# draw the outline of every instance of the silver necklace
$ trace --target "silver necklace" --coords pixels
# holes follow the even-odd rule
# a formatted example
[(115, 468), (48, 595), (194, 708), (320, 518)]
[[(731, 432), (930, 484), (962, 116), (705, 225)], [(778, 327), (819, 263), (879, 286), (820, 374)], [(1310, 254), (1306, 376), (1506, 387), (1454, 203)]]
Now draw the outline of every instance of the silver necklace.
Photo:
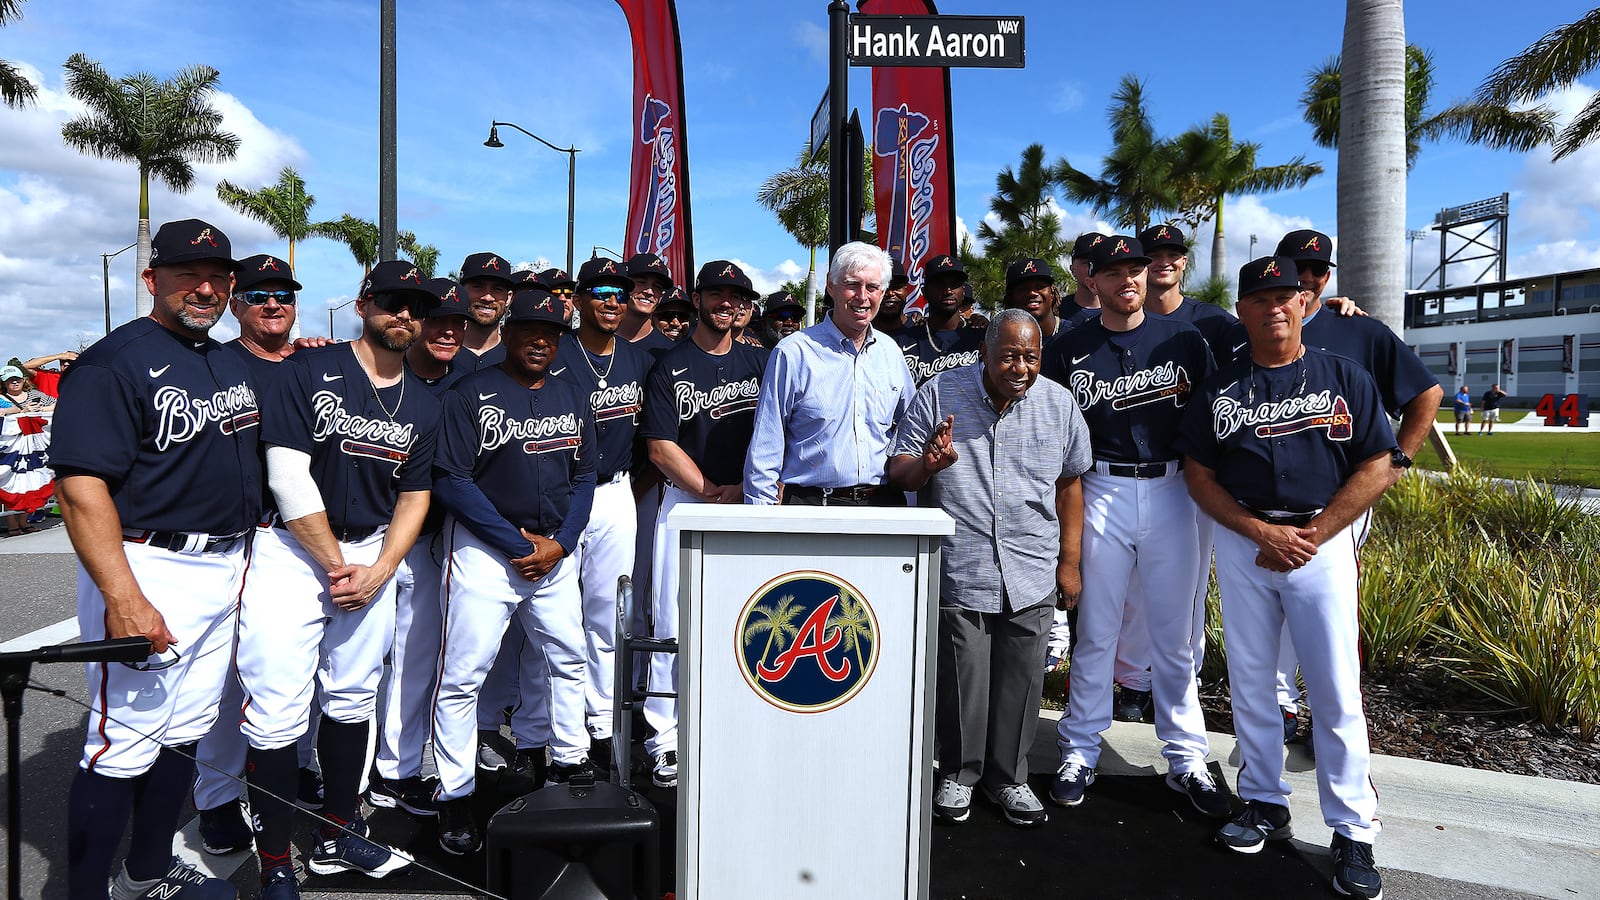
[(599, 371), (590, 360), (591, 353), (579, 342), (581, 355), (590, 371), (596, 376), (598, 388), (604, 389), (608, 387), (607, 377), (615, 364), (615, 344), (613, 348), (613, 353), (608, 357), (608, 361), (604, 372)]
[(374, 379), (369, 376), (369, 385), (374, 397), (380, 408), (391, 422), (395, 422), (399, 410), (403, 404), (405, 389), (405, 382), (404, 373), (402, 372), (400, 383), (400, 390), (396, 405), (392, 412), (384, 405)]

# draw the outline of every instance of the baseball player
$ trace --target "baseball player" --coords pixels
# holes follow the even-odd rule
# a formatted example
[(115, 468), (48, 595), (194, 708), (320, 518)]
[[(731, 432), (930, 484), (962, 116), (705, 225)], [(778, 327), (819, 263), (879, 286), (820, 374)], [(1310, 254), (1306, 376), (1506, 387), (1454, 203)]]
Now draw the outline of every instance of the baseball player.
[[(656, 362), (677, 343), (654, 328), (651, 319), (657, 306), (676, 290), (670, 270), (661, 258), (653, 254), (637, 254), (629, 260), (626, 272), (635, 285), (617, 335), (650, 353)], [(646, 598), (650, 597), (657, 517), (663, 491), (661, 473), (654, 467), (647, 453), (640, 453), (633, 478), (637, 509), (635, 562), (632, 581), (634, 596), (640, 600), (635, 605), (636, 626), (644, 626), (653, 606)], [(643, 627), (636, 627), (636, 634), (648, 633)]]
[(628, 341), (635, 343), (657, 355), (669, 346), (669, 340), (656, 332), (651, 318), (658, 303), (673, 290), (674, 283), (672, 275), (664, 260), (655, 254), (641, 253), (629, 258), (625, 271), (635, 284), (618, 334)]
[(535, 277), (534, 282), (547, 290), (562, 303), (564, 312), (570, 325), (576, 315), (575, 298), (576, 281), (574, 277), (559, 267), (550, 267), (539, 272)]
[(477, 367), (492, 367), (504, 360), (504, 350), (499, 348), (500, 338), (499, 323), (505, 313), (513, 285), (511, 266), (503, 257), (491, 252), (479, 252), (467, 255), (460, 268), (460, 284), (459, 293), (467, 304), (469, 320), (462, 348), (470, 354), (460, 357), (463, 364), (474, 362)]
[(257, 454), (260, 414), (244, 361), (207, 336), (221, 316), (237, 270), (227, 237), (213, 225), (193, 219), (164, 223), (151, 240), (150, 266), (140, 276), (155, 300), (150, 315), (120, 326), (81, 354), (62, 382), (50, 456), (65, 525), (78, 557), (77, 616), (83, 641), (148, 636), (154, 653), (144, 664), (92, 663), (85, 665), (90, 709), (85, 745), (68, 797), (67, 896), (105, 899), (114, 855), (131, 824), (129, 851), (111, 886), (110, 897), (233, 897), (231, 884), (202, 875), (171, 854), (177, 820), (194, 778), (193, 749), (216, 719), (232, 652), (236, 604), (245, 571), (247, 536), (261, 505), (261, 474)]
[(891, 254), (891, 274), (889, 282), (885, 289), (878, 311), (872, 322), (873, 328), (886, 334), (892, 335), (907, 327), (908, 323), (906, 314), (907, 296), (910, 287), (908, 275), (902, 263)]
[(1185, 412), (1182, 429), (1186, 481), (1194, 500), (1217, 521), (1215, 548), (1235, 726), (1241, 758), (1238, 792), (1246, 808), (1217, 833), (1221, 844), (1240, 853), (1257, 853), (1265, 843), (1292, 836), (1274, 680), (1280, 636), (1287, 623), (1317, 713), (1312, 722), (1319, 750), (1318, 785), (1324, 820), (1334, 831), (1331, 848), (1336, 890), (1362, 898), (1382, 897), (1381, 879), (1373, 861), (1372, 844), (1379, 831), (1376, 793), (1370, 779), (1368, 733), (1361, 700), (1357, 612), (1358, 553), (1370, 509), (1404, 463), (1385, 415), (1378, 388), (1359, 363), (1303, 344), (1300, 325), (1310, 294), (1302, 289), (1291, 257), (1277, 256), (1254, 260), (1240, 269), (1238, 314), (1250, 337), (1250, 353), (1203, 384)]
[(590, 259), (580, 270), (577, 292), (579, 331), (562, 336), (559, 369), (551, 374), (568, 383), (588, 399), (596, 434), (595, 461), (597, 483), (588, 524), (582, 535), (579, 575), (586, 642), (586, 719), (591, 742), (590, 759), (603, 770), (610, 765), (613, 704), (618, 579), (634, 571), (637, 513), (630, 477), (646, 379), (652, 360), (643, 349), (615, 338), (633, 283), (618, 264), (606, 259)]
[(1063, 302), (1058, 313), (1063, 320), (1063, 326), (1069, 326), (1081, 320), (1099, 314), (1100, 300), (1095, 294), (1089, 274), (1089, 251), (1107, 236), (1097, 232), (1086, 232), (1075, 238), (1070, 263), (1070, 272), (1076, 285), (1076, 289), (1069, 302)]
[[(656, 305), (652, 318), (655, 331), (675, 343), (687, 333), (694, 317), (694, 307), (681, 288), (675, 287)], [(666, 350), (666, 346), (657, 346), (651, 353), (652, 362)]]
[[(1200, 333), (1187, 324), (1144, 314), (1147, 258), (1137, 238), (1113, 234), (1090, 250), (1090, 273), (1102, 312), (1053, 343), (1043, 363), (1043, 373), (1067, 388), (1082, 409), (1091, 434), (1095, 463), (1082, 477), (1084, 511), (1079, 638), (1071, 653), (1070, 712), (1058, 725), (1062, 761), (1050, 794), (1054, 803), (1077, 806), (1094, 780), (1103, 732), (1111, 722), (1114, 659), (1126, 603), (1143, 603), (1150, 644), (1156, 733), (1170, 768), (1166, 781), (1204, 815), (1221, 818), (1229, 812), (1228, 802), (1205, 767), (1208, 745), (1194, 675), (1192, 631), (1198, 562), (1197, 511), (1181, 480), (1177, 412), (1187, 403), (1193, 385), (1213, 371), (1212, 356)], [(1129, 581), (1136, 572), (1144, 584), (1163, 588), (1130, 593)]]
[[(424, 747), (429, 737), (443, 622), (441, 596), (443, 506), (432, 501), (416, 541), (395, 574), (395, 624), (389, 671), (383, 689), (382, 715), (368, 797), (374, 807), (399, 808), (419, 817), (438, 814), (433, 796), (438, 780), (422, 776)], [(417, 339), (405, 350), (404, 363), (436, 400), (467, 372), (454, 363), (470, 318), (454, 281), (438, 277), (427, 282), (427, 287), (441, 302), (426, 313)]]
[(1058, 315), (1059, 299), (1056, 293), (1053, 271), (1048, 262), (1038, 258), (1023, 258), (1007, 265), (1003, 308), (1021, 308), (1033, 315), (1039, 325), (1047, 342), (1061, 330), (1061, 321)]
[(766, 298), (765, 317), (770, 324), (775, 338), (774, 343), (800, 330), (804, 319), (804, 306), (788, 291), (777, 291)]
[[(225, 692), (217, 722), (199, 744), (196, 751), (197, 769), (194, 793), (203, 850), (218, 855), (249, 849), (253, 843), (254, 825), (245, 817), (242, 776), (245, 770), (247, 743), (239, 727), (242, 717), (243, 693), (234, 666), (230, 663)], [(229, 307), (239, 324), (240, 337), (223, 345), (244, 360), (258, 398), (277, 375), (279, 364), (295, 351), (290, 336), (295, 322), (297, 293), (302, 289), (286, 260), (265, 254), (240, 259)], [(296, 742), (300, 768), (298, 802), (308, 808), (321, 808), (321, 777), (311, 766), (315, 750), (314, 728)]]
[[(665, 525), (670, 511), (679, 503), (739, 503), (743, 500), (742, 472), (753, 429), (756, 404), (768, 351), (732, 341), (730, 330), (740, 301), (756, 295), (749, 279), (734, 263), (718, 259), (701, 267), (692, 296), (698, 319), (694, 331), (661, 357), (648, 375), (642, 432), (651, 460), (666, 478), (656, 529), (652, 575), (655, 638), (665, 639), (678, 637), (677, 541)], [(644, 706), (645, 719), (654, 732), (645, 742), (652, 759), (652, 782), (660, 788), (674, 787), (677, 782), (677, 699), (668, 697), (647, 697)], [(650, 667), (651, 691), (674, 692), (677, 686), (677, 654), (655, 654)]]
[(983, 332), (965, 327), (960, 312), (967, 276), (960, 258), (942, 253), (932, 258), (924, 270), (924, 295), (926, 315), (921, 323), (906, 327), (890, 335), (901, 348), (914, 383), (919, 386), (943, 371), (971, 366), (981, 360)]
[(355, 305), (364, 325), (358, 340), (294, 354), (264, 397), (268, 481), (274, 508), (255, 531), (250, 574), (240, 600), (238, 667), (246, 698), (243, 732), (249, 741), (250, 804), (258, 822), (257, 843), (264, 897), (297, 897), (289, 857), (292, 811), (274, 799), (293, 789), (296, 762), (292, 744), (308, 727), (308, 705), (316, 686), (322, 697), (317, 750), (325, 781), (324, 818), (305, 866), (316, 875), (349, 870), (380, 878), (409, 864), (409, 856), (370, 839), (360, 815), (359, 792), (380, 676), (394, 636), (394, 575), (417, 540), (429, 503), (429, 481), (439, 415), (437, 402), (403, 363), (403, 353), (417, 337), (424, 314), (439, 302), (412, 263), (395, 259), (375, 266), (363, 282)]
[(451, 516), (446, 520), (445, 633), (440, 677), (433, 713), (434, 751), (439, 773), (439, 843), (449, 854), (464, 855), (481, 848), (482, 833), (472, 814), (478, 690), (500, 650), (508, 621), (515, 615), (541, 650), (549, 671), (548, 688), (524, 692), (525, 701), (546, 703), (551, 724), (539, 747), (550, 745), (553, 774), (566, 779), (592, 770), (584, 726), (584, 655), (577, 555), (595, 493), (595, 432), (588, 399), (570, 384), (548, 376), (565, 326), (559, 301), (542, 288), (522, 292), (513, 300), (504, 328), (505, 363), (465, 376), (445, 398), (441, 440), (435, 475), (436, 491)]

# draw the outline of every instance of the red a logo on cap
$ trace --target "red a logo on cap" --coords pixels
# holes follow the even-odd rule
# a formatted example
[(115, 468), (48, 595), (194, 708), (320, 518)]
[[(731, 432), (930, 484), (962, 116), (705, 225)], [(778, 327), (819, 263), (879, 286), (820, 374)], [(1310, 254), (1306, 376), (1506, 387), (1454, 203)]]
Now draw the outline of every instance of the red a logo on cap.
[(399, 279), (403, 281), (409, 280), (417, 282), (420, 286), (421, 282), (422, 284), (419, 270), (417, 268), (413, 267)]
[(1093, 238), (1089, 247), (1091, 248), (1095, 247), (1104, 240), (1104, 236), (1096, 234)]
[(951, 257), (947, 256), (941, 256), (936, 263), (936, 265), (942, 267), (951, 265), (952, 263)]
[(535, 299), (535, 309), (541, 311), (548, 311), (552, 310), (552, 304), (551, 295), (546, 295)]
[(279, 271), (279, 267), (276, 260), (274, 258), (268, 257), (259, 268), (258, 271), (265, 271), (269, 269), (275, 271)]
[(485, 267), (497, 270), (501, 268), (502, 259), (492, 255), (485, 263)]
[(557, 269), (555, 273), (555, 280), (560, 281), (568, 280), (568, 276), (565, 271)]
[(614, 275), (615, 271), (614, 264), (608, 260), (599, 271), (602, 274), (610, 273)]
[(1169, 231), (1167, 226), (1161, 225), (1155, 237), (1158, 239), (1164, 239), (1169, 237)]
[(1030, 259), (1022, 269), (1021, 273), (1025, 274), (1030, 273), (1034, 273), (1037, 271), (1035, 262)]
[(1269, 262), (1267, 266), (1263, 269), (1260, 277), (1265, 277), (1269, 275), (1281, 277), (1282, 274), (1275, 260)]
[(1124, 240), (1119, 240), (1112, 250), (1113, 254), (1132, 252)]
[(720, 272), (718, 277), (737, 277), (734, 272), (734, 265), (730, 263)]
[(1305, 243), (1302, 249), (1314, 250), (1320, 252), (1320, 236), (1313, 236)]
[(213, 247), (217, 247), (217, 241), (212, 237), (211, 228), (207, 227), (201, 231), (199, 235), (191, 241), (191, 245), (199, 245), (203, 240)]

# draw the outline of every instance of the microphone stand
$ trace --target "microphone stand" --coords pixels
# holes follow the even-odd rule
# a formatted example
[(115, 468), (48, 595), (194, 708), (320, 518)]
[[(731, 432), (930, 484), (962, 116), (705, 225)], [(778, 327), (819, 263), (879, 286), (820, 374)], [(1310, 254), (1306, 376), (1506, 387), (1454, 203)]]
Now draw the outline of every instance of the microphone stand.
[(20, 722), (23, 710), (22, 699), (28, 684), (32, 664), (58, 662), (140, 662), (151, 654), (151, 642), (145, 636), (45, 647), (34, 650), (0, 654), (0, 695), (3, 699), (7, 736), (8, 808), (7, 852), (8, 864), (7, 893), (10, 900), (21, 900), (21, 833)]

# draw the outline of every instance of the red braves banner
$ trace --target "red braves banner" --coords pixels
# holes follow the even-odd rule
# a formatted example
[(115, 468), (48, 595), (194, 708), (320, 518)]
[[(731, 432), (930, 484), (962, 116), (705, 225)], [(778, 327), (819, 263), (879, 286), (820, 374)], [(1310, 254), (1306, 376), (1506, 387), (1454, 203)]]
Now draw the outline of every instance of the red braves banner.
[[(910, 278), (907, 309), (922, 308), (922, 271), (927, 260), (936, 255), (957, 253), (952, 134), (948, 68), (876, 67), (872, 70), (873, 173), (878, 244), (902, 262)], [(933, 0), (861, 0), (858, 11), (872, 15), (937, 15)]]
[(665, 259), (676, 283), (683, 284), (693, 279), (688, 167), (682, 82), (681, 48), (673, 0), (617, 0), (629, 22), (633, 52), (634, 91), (633, 144), (625, 254), (653, 253)]

